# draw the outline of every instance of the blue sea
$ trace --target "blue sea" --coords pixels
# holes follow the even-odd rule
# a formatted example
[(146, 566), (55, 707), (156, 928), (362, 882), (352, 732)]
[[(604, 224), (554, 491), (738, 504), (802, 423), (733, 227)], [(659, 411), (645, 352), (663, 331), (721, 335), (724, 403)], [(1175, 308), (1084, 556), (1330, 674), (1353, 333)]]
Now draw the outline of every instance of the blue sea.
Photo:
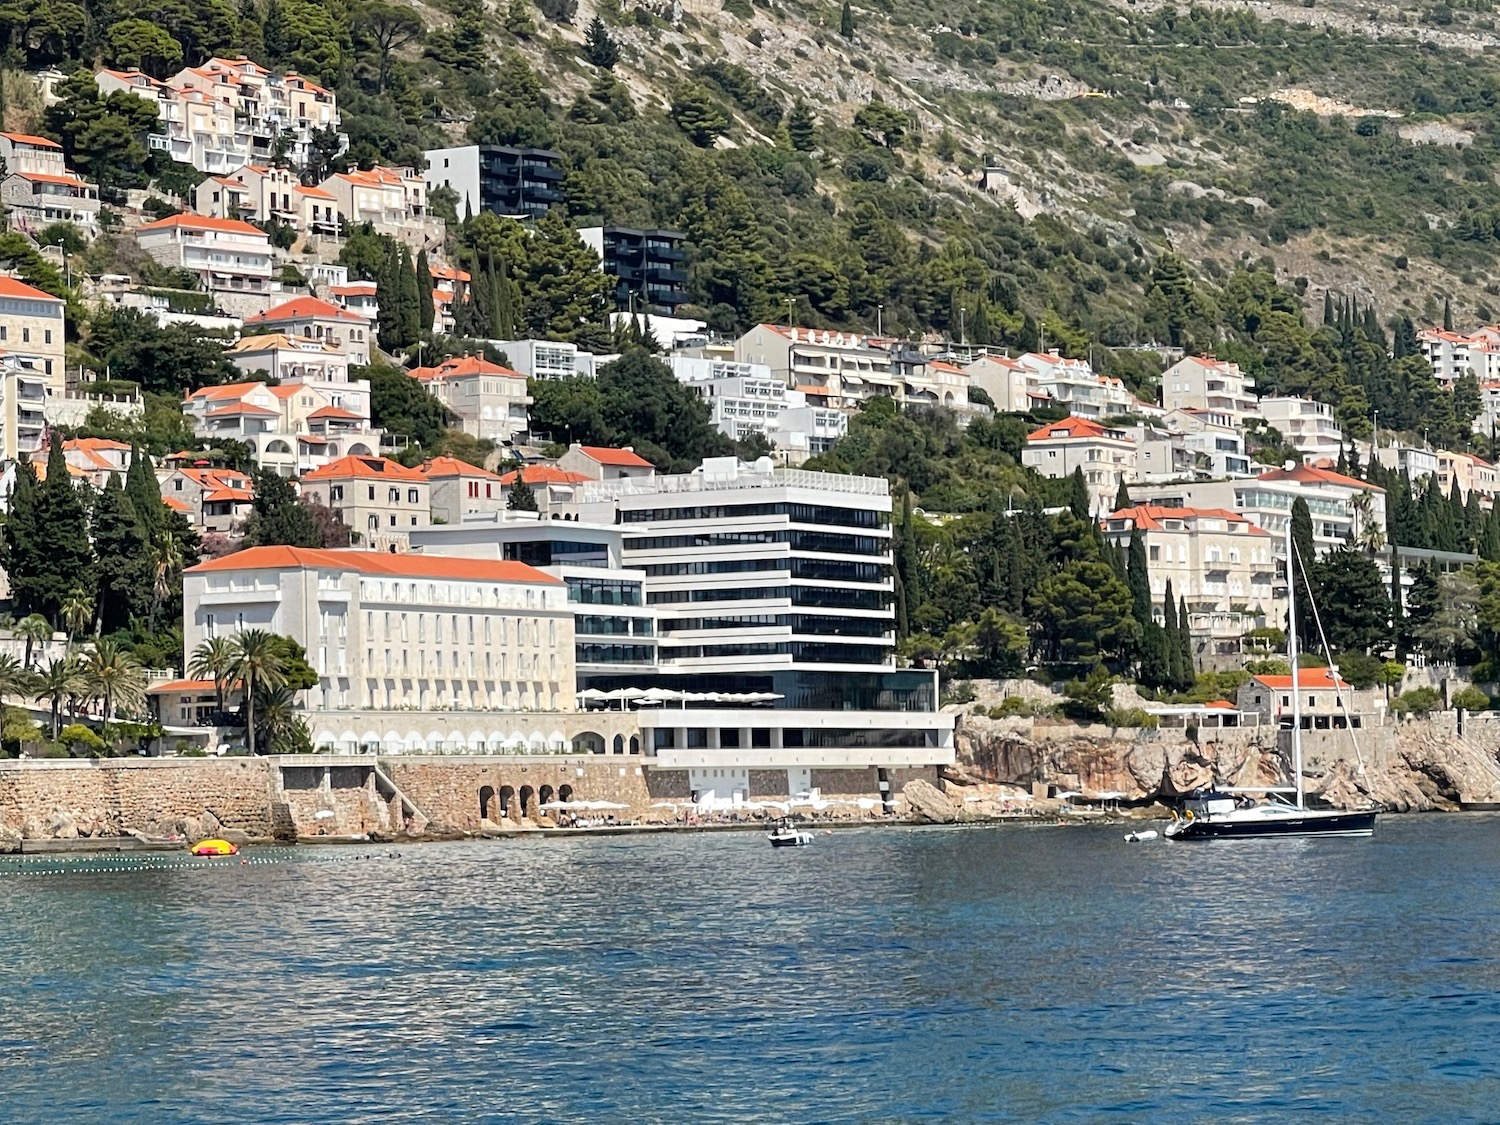
[(1495, 1122), (1500, 1109), (1500, 818), (1384, 817), (1373, 840), (1126, 845), (1114, 826), (848, 830), (819, 837), (811, 848), (772, 850), (759, 834), (728, 833), (423, 845), (376, 858), (379, 848), (252, 851), (246, 864), (174, 856), (0, 859), (0, 1122), (280, 1123), (553, 1122)]

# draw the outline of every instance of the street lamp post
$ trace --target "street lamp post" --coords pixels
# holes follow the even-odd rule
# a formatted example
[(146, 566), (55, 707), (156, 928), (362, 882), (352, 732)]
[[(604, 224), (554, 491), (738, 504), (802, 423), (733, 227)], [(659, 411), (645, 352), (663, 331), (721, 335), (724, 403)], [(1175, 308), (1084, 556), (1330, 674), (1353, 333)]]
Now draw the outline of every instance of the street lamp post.
[(883, 337), (883, 304), (877, 304), (877, 337)]
[(960, 340), (960, 346), (966, 346), (966, 307), (960, 307), (960, 323), (961, 325)]

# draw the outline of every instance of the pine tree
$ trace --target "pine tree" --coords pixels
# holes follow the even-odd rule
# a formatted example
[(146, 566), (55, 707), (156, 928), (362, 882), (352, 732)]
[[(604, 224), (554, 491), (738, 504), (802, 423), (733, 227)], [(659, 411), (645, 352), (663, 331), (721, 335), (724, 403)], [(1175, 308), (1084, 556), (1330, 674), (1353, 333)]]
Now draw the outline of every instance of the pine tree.
[(291, 484), (284, 478), (272, 471), (256, 471), (254, 479), (254, 507), (247, 526), (245, 540), (247, 545), (262, 546), (279, 545), (316, 548), (323, 547), (322, 534), (312, 513), (299, 500)]
[(849, 0), (843, 0), (840, 19), (840, 35), (847, 40), (853, 40), (855, 33), (855, 24)]
[(419, 326), (422, 333), (427, 334), (432, 331), (435, 321), (435, 308), (433, 298), (434, 285), (425, 248), (419, 252), (416, 262), (416, 274)]
[(619, 52), (618, 46), (610, 35), (601, 18), (596, 13), (588, 27), (584, 47), (585, 56), (594, 66), (607, 70), (612, 69), (618, 60)]
[(1181, 655), (1181, 678), (1179, 691), (1191, 691), (1196, 682), (1196, 666), (1188, 614), (1184, 597), (1179, 600), (1178, 615), (1178, 639)]
[(101, 631), (106, 634), (129, 627), (133, 619), (146, 617), (150, 610), (155, 572), (148, 530), (138, 516), (135, 506), (122, 487), (117, 474), (111, 473), (95, 507), (92, 530), (94, 547), (98, 560), (98, 582), (94, 592)]
[(513, 511), (537, 512), (539, 508), (533, 489), (525, 480), (522, 470), (518, 467), (516, 471), (516, 478), (508, 492), (507, 503), (507, 509)]
[(811, 152), (816, 148), (817, 144), (815, 119), (811, 111), (803, 100), (799, 98), (795, 103), (786, 120), (787, 133), (793, 149), (799, 152)]

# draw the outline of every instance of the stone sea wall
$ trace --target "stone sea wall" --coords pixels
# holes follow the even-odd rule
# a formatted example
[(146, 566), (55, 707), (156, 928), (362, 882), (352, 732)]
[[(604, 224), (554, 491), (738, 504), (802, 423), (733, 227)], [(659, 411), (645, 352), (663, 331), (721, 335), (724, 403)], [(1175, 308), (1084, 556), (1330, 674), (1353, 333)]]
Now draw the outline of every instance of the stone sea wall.
[[(654, 770), (640, 757), (607, 755), (550, 756), (342, 757), (314, 755), (288, 758), (44, 760), (0, 761), (0, 851), (24, 839), (193, 838), (222, 835), (232, 838), (308, 838), (411, 831), (477, 832), (538, 824), (547, 814), (538, 806), (556, 798), (621, 804), (620, 819), (671, 819), (674, 813), (657, 805), (691, 798), (686, 770)], [(880, 770), (811, 770), (811, 783), (829, 798), (881, 797)], [(789, 796), (786, 770), (751, 771), (749, 796), (775, 799)], [(902, 791), (908, 780), (939, 781), (937, 768), (885, 771), (896, 812), (906, 812)]]

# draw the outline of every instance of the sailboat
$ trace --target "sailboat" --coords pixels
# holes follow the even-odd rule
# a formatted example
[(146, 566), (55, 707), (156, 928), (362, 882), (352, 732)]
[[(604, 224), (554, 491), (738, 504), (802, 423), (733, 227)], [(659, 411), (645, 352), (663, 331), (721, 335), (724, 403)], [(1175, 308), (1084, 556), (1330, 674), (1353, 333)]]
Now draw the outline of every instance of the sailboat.
[[(1303, 780), (1301, 709), (1297, 643), (1295, 586), (1293, 575), (1297, 557), (1289, 520), (1287, 530), (1287, 572), (1289, 605), (1288, 652), (1291, 669), (1292, 726), (1291, 734), (1293, 786), (1256, 790), (1271, 799), (1256, 803), (1242, 795), (1250, 791), (1232, 789), (1197, 793), (1186, 801), (1184, 813), (1165, 828), (1166, 839), (1181, 841), (1278, 837), (1371, 837), (1379, 809), (1344, 811), (1307, 808)], [(1293, 795), (1294, 803), (1285, 799)]]

